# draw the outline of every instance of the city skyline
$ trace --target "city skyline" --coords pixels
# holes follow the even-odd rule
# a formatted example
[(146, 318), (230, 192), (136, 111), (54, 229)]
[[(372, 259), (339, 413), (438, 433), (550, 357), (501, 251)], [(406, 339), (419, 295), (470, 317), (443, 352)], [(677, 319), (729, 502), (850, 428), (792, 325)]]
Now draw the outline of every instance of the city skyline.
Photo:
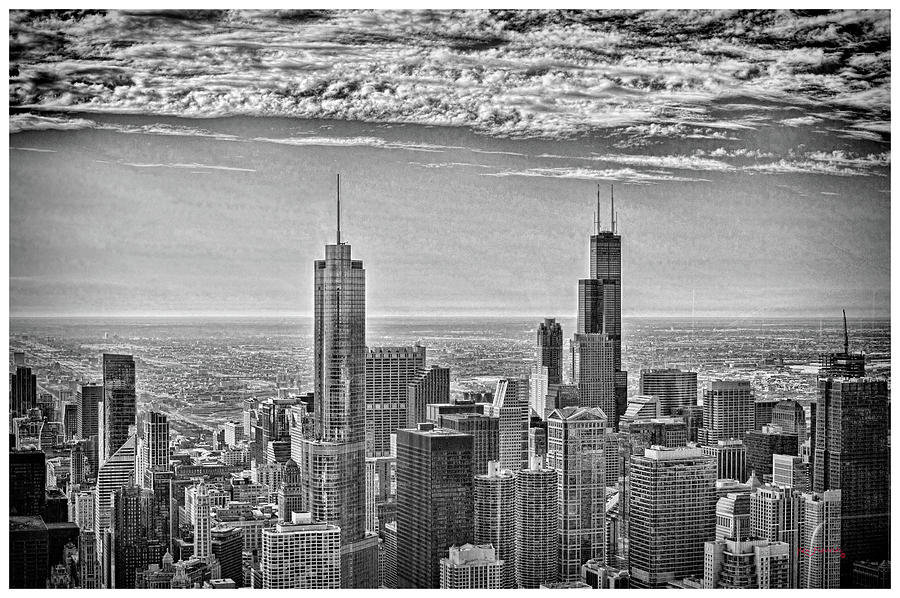
[[(333, 174), (343, 173), (345, 235), (365, 257), (375, 280), (367, 298), (373, 315), (571, 315), (577, 296), (569, 281), (585, 271), (589, 253), (581, 240), (592, 233), (595, 185), (615, 185), (622, 243), (622, 316), (821, 317), (845, 307), (859, 316), (886, 315), (890, 301), (889, 142), (889, 18), (880, 11), (821, 13), (560, 13), (412, 12), (246, 13), (11, 13), (10, 216), (10, 315), (310, 315), (313, 297), (302, 289), (312, 270), (305, 257), (333, 234)], [(174, 47), (154, 33), (166, 29), (181, 36), (182, 44), (163, 70), (152, 68)], [(703, 44), (674, 39), (673, 28), (705, 34)], [(39, 40), (42, 31), (62, 34), (53, 55)], [(446, 88), (441, 77), (471, 91), (472, 98)], [(444, 98), (430, 113), (419, 98)], [(600, 56), (585, 49), (602, 41), (608, 50)], [(371, 82), (359, 81), (353, 69), (369, 69)], [(399, 51), (401, 70), (390, 70)], [(483, 100), (485, 113), (470, 109)]]

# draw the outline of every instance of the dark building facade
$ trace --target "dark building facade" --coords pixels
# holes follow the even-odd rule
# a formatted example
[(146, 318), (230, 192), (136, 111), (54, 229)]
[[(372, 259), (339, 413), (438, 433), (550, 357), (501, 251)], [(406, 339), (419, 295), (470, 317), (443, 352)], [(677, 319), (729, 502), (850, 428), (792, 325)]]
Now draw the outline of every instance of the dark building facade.
[(668, 369), (646, 369), (641, 371), (640, 380), (640, 394), (659, 397), (660, 409), (660, 415), (664, 417), (675, 415), (677, 408), (697, 405), (698, 395), (697, 373), (693, 372), (667, 368)]
[(404, 429), (397, 432), (397, 507), (398, 559), (397, 566), (398, 586), (404, 588), (440, 588), (439, 559), (446, 556), (450, 546), (471, 543), (474, 538), (473, 486), (474, 482), (472, 461), (473, 443), (472, 436), (426, 424), (419, 424), (418, 429)]
[(562, 384), (563, 350), (563, 333), (561, 325), (553, 318), (547, 318), (537, 327), (535, 363), (537, 367), (548, 367), (548, 384)]
[(852, 563), (859, 560), (874, 561), (884, 560), (890, 553), (889, 436), (889, 395), (886, 381), (867, 378), (820, 378), (818, 382), (817, 409), (812, 486), (814, 492), (841, 489), (841, 549), (847, 556), (841, 563), (841, 587), (850, 587), (852, 583)]
[(10, 515), (27, 516), (38, 516), (43, 513), (46, 500), (46, 457), (44, 452), (35, 450), (12, 450), (9, 454), (9, 483), (10, 501), (9, 505)]
[(755, 472), (759, 478), (771, 481), (772, 469), (772, 455), (776, 454), (787, 455), (799, 455), (799, 440), (797, 434), (784, 432), (771, 426), (767, 426), (761, 431), (752, 430), (745, 433), (744, 440), (748, 473)]
[(226, 525), (212, 528), (211, 532), (212, 546), (212, 552), (219, 561), (221, 569), (221, 578), (225, 579), (230, 578), (235, 582), (235, 587), (239, 588), (243, 587), (243, 577), (242, 560), (243, 538), (242, 532), (238, 529)]
[(40, 516), (11, 516), (9, 520), (9, 578), (10, 588), (17, 589), (22, 588), (41, 589), (46, 588), (49, 567), (48, 562), (48, 535), (47, 528)]
[(486, 474), (488, 469), (488, 461), (499, 460), (499, 417), (494, 417), (478, 414), (454, 414), (440, 416), (438, 426), (471, 435), (473, 439), (473, 467), (474, 475)]
[(108, 459), (128, 440), (129, 427), (136, 424), (135, 363), (132, 355), (103, 354), (103, 386), (104, 390), (103, 409), (103, 417), (100, 423), (103, 449), (101, 461)]
[(15, 373), (10, 373), (10, 408), (12, 417), (23, 417), (27, 415), (29, 409), (37, 407), (37, 388), (36, 375), (32, 371), (30, 367), (18, 366)]

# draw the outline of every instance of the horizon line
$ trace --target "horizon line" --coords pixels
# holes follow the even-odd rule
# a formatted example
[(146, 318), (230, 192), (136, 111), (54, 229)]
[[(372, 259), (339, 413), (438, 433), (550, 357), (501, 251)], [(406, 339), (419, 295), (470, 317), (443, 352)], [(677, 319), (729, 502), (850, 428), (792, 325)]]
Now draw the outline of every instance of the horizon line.
[[(237, 319), (244, 318), (273, 319), (279, 318), (302, 319), (313, 319), (313, 313), (281, 312), (227, 312), (163, 313), (154, 313), (123, 313), (109, 314), (105, 313), (91, 314), (80, 313), (20, 314), (9, 314), (9, 319), (120, 319), (132, 318), (145, 319), (157, 319), (172, 318), (176, 319), (205, 318)], [(548, 316), (544, 314), (528, 313), (443, 313), (439, 314), (417, 313), (401, 313), (385, 313), (367, 314), (366, 319), (409, 318), (425, 319), (492, 318), (515, 319), (577, 319), (577, 314)], [(751, 315), (737, 314), (693, 315), (676, 315), (660, 313), (622, 315), (622, 319), (679, 319), (688, 320), (725, 319), (748, 320), (771, 319), (805, 319), (842, 320), (842, 315), (823, 315), (819, 313), (784, 315)], [(886, 319), (890, 320), (890, 313), (879, 313), (875, 315), (848, 315), (847, 320)]]

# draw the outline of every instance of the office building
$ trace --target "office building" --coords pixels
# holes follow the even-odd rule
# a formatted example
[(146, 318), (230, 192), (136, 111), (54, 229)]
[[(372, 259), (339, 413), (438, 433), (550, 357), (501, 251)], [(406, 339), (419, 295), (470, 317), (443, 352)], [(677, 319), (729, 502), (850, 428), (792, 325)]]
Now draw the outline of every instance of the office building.
[(499, 459), (500, 441), (500, 418), (479, 414), (452, 414), (439, 416), (437, 424), (441, 427), (453, 430), (462, 433), (471, 435), (473, 439), (473, 470), (475, 475), (487, 474), (489, 461), (495, 461)]
[(144, 496), (148, 492), (135, 485), (117, 488), (112, 494), (110, 532), (111, 538), (110, 571), (104, 567), (103, 576), (104, 588), (131, 589), (135, 588), (135, 571), (146, 567), (150, 561), (146, 519), (143, 515), (148, 500)]
[(789, 587), (797, 589), (799, 581), (799, 539), (802, 501), (801, 492), (794, 489), (770, 485), (758, 488), (750, 494), (751, 516), (751, 535), (756, 538), (787, 543), (789, 547)]
[(890, 550), (890, 499), (889, 478), (890, 464), (889, 441), (889, 395), (886, 381), (868, 378), (842, 379), (820, 377), (818, 381), (817, 408), (812, 490), (819, 493), (829, 490), (841, 490), (841, 549), (849, 556), (841, 561), (841, 587), (850, 587), (852, 574), (852, 560), (883, 560)]
[(15, 373), (10, 373), (10, 413), (11, 417), (26, 417), (29, 411), (37, 406), (38, 399), (37, 392), (37, 379), (30, 367), (21, 366), (17, 366)]
[(47, 485), (46, 480), (47, 471), (46, 464), (46, 455), (42, 450), (10, 450), (9, 455), (9, 515), (24, 516), (37, 516), (43, 514), (46, 498), (45, 489)]
[[(447, 415), (474, 414), (479, 415), (483, 415), (490, 406), (470, 400), (462, 400), (456, 399), (449, 403), (431, 403), (426, 405), (426, 419), (423, 421), (432, 423), (441, 428), (440, 417)], [(415, 424), (409, 427), (415, 427)]]
[(143, 433), (141, 463), (142, 469), (137, 479), (142, 482), (144, 478), (143, 470), (148, 470), (167, 469), (169, 465), (169, 427), (167, 415), (153, 411), (145, 415), (143, 422)]
[(505, 560), (499, 558), (494, 547), (489, 544), (476, 545), (467, 544), (460, 546), (450, 546), (448, 557), (440, 558), (440, 589), (501, 589), (501, 571)]
[(699, 443), (704, 446), (714, 445), (720, 440), (743, 439), (746, 431), (755, 429), (754, 397), (749, 381), (739, 380), (715, 380), (710, 383), (709, 388), (705, 389), (703, 403), (703, 426), (698, 433)]
[(697, 405), (698, 395), (697, 372), (668, 369), (646, 369), (641, 371), (640, 382), (640, 394), (658, 397), (660, 405), (661, 416), (666, 417), (676, 415), (676, 409), (680, 407)]
[(545, 318), (543, 322), (537, 327), (536, 336), (535, 365), (539, 367), (547, 367), (548, 384), (562, 384), (563, 350), (563, 333), (561, 325), (553, 318)]
[(761, 431), (751, 430), (746, 432), (744, 438), (747, 454), (747, 466), (751, 471), (755, 471), (757, 475), (766, 481), (772, 481), (772, 460), (774, 454), (791, 455), (799, 455), (799, 440), (796, 433), (787, 433), (776, 425), (764, 425)]
[(691, 576), (702, 575), (704, 566), (704, 544), (715, 539), (715, 506), (716, 462), (710, 457), (703, 456), (699, 448), (668, 449), (658, 447), (644, 450), (644, 455), (633, 455), (630, 462), (629, 527), (629, 563), (631, 588), (665, 588), (669, 582)]
[(103, 453), (100, 461), (110, 459), (129, 438), (129, 427), (136, 425), (135, 363), (132, 355), (103, 354), (103, 387), (102, 416), (99, 423), (99, 434), (102, 438)]
[(717, 500), (715, 513), (716, 523), (715, 540), (747, 540), (752, 536), (751, 515), (751, 494), (746, 492), (730, 492)]
[(582, 582), (592, 589), (626, 589), (629, 587), (628, 582), (628, 574), (627, 570), (605, 565), (599, 560), (593, 559), (585, 563), (582, 567)]
[(856, 561), (853, 563), (852, 584), (854, 588), (875, 589), (890, 589), (890, 561), (884, 560), (880, 562), (870, 561)]
[(95, 476), (99, 463), (99, 427), (100, 407), (103, 401), (103, 386), (86, 384), (77, 386), (76, 397), (79, 402), (78, 417), (78, 434), (81, 439), (90, 441), (86, 446), (86, 453), (90, 466), (90, 470)]
[(660, 402), (658, 397), (651, 395), (635, 395), (628, 399), (625, 412), (622, 416), (622, 420), (651, 419), (661, 417)]
[(396, 520), (396, 457), (377, 457), (366, 459), (366, 485), (367, 489), (366, 500), (367, 513), (366, 530), (382, 533), (386, 523)]
[(801, 442), (805, 441), (807, 434), (805, 412), (801, 404), (796, 401), (790, 400), (778, 401), (773, 410), (771, 424), (774, 426), (780, 427), (784, 432), (796, 434)]
[(338, 205), (338, 242), (325, 246), (325, 259), (314, 262), (314, 317), (313, 344), (314, 366), (314, 426), (312, 438), (303, 440), (299, 465), (302, 473), (304, 504), (312, 514), (313, 521), (336, 526), (340, 529), (341, 561), (340, 581), (343, 588), (372, 588), (377, 582), (377, 536), (365, 532), (365, 355), (365, 272), (362, 261), (351, 259), (351, 246), (340, 241), (340, 210)]
[(775, 399), (756, 399), (754, 402), (754, 430), (762, 430), (763, 426), (771, 424), (774, 416), (774, 410), (780, 400)]
[(601, 333), (576, 334), (572, 341), (572, 380), (576, 383), (578, 390), (578, 406), (600, 408), (609, 419), (610, 426), (618, 430), (618, 415), (615, 388), (614, 363), (614, 344), (608, 336)]
[(299, 512), (303, 512), (302, 499), (302, 476), (298, 465), (290, 458), (285, 464), (283, 469), (277, 497), (279, 517), (282, 521), (292, 521), (292, 513)]
[(499, 458), (502, 468), (515, 472), (526, 466), (528, 449), (528, 434), (530, 407), (528, 402), (529, 388), (527, 379), (500, 379), (497, 384), (489, 415), (499, 418)]
[(196, 492), (192, 494), (191, 504), (186, 506), (192, 514), (194, 546), (193, 555), (200, 559), (207, 559), (211, 553), (211, 534), (212, 522), (210, 509), (211, 505), (211, 498), (206, 484), (201, 481), (196, 487)]
[(717, 463), (717, 479), (729, 479), (744, 480), (748, 478), (746, 449), (742, 440), (734, 439), (720, 440), (715, 444), (701, 447), (704, 455), (714, 457)]
[(728, 538), (705, 543), (703, 588), (746, 589), (789, 589), (790, 548), (787, 543), (756, 539), (737, 540)]
[(402, 555), (397, 564), (398, 586), (405, 588), (438, 588), (440, 583), (439, 561), (451, 546), (469, 543), (474, 530), (473, 496), (472, 436), (422, 423), (415, 429), (405, 429), (397, 431), (397, 513), (398, 555)]
[(772, 484), (779, 486), (792, 488), (801, 492), (809, 492), (809, 464), (804, 462), (800, 456), (794, 455), (788, 455), (772, 454)]
[(534, 458), (531, 463), (531, 467), (517, 472), (515, 480), (516, 488), (515, 513), (516, 561), (516, 583), (519, 588), (537, 588), (542, 584), (559, 580), (559, 532), (557, 482), (557, 474), (555, 469), (545, 466), (543, 458)]
[(397, 570), (398, 556), (397, 551), (398, 547), (397, 542), (397, 521), (392, 521), (385, 525), (383, 538), (384, 556), (381, 569), (382, 573), (382, 585), (387, 588), (398, 588)]
[(496, 551), (496, 558), (502, 561), (498, 588), (515, 588), (516, 539), (515, 534), (516, 512), (516, 489), (515, 474), (508, 470), (501, 470), (499, 461), (489, 461), (486, 474), (476, 475), (474, 481), (474, 540), (477, 545), (491, 545)]
[(417, 379), (418, 375), (425, 369), (426, 357), (426, 347), (416, 345), (401, 347), (376, 347), (367, 349), (365, 360), (366, 447), (366, 456), (371, 457), (390, 456), (390, 435), (401, 428), (407, 427), (408, 417), (407, 401), (408, 397), (408, 385)]
[(14, 589), (45, 589), (50, 567), (49, 560), (49, 536), (46, 525), (40, 516), (9, 516), (9, 588)]
[(849, 336), (845, 310), (842, 310), (844, 323), (844, 341), (843, 352), (826, 354), (820, 354), (820, 361), (819, 378), (863, 378), (866, 376), (865, 369), (865, 355), (862, 353), (851, 353), (849, 349)]
[(842, 490), (827, 490), (822, 493), (807, 493), (802, 495), (799, 540), (799, 587), (805, 589), (827, 589), (840, 588), (842, 581), (842, 561), (846, 559), (846, 551), (842, 537)]
[(529, 382), (529, 404), (531, 409), (543, 419), (549, 411), (547, 408), (547, 395), (549, 391), (549, 369), (545, 366), (534, 366), (530, 369)]
[(219, 562), (222, 578), (233, 580), (236, 588), (243, 587), (242, 557), (243, 543), (242, 533), (238, 528), (220, 524), (211, 529), (211, 545), (212, 553)]
[(548, 418), (548, 465), (556, 470), (558, 475), (558, 498), (560, 569), (560, 581), (572, 582), (580, 580), (582, 564), (591, 559), (604, 559), (606, 521), (605, 516), (606, 490), (604, 448), (608, 421), (604, 412), (597, 408), (569, 407), (553, 411)]
[(446, 404), (450, 402), (450, 369), (445, 367), (433, 366), (426, 370), (422, 370), (407, 385), (407, 418), (406, 427), (413, 428), (419, 423), (428, 421), (427, 416), (427, 406), (431, 404)]
[(112, 516), (113, 495), (117, 490), (134, 484), (136, 451), (136, 436), (130, 436), (111, 457), (102, 463), (98, 472), (94, 503), (94, 527), (98, 562), (101, 563), (101, 582), (104, 569), (103, 565), (108, 562), (111, 557), (104, 549), (108, 542), (106, 535), (110, 528)]
[(263, 589), (340, 589), (342, 585), (341, 578), (341, 531), (332, 524), (315, 522), (309, 513), (295, 513), (290, 523), (278, 523), (274, 529), (265, 529), (262, 534), (262, 550), (261, 565)]

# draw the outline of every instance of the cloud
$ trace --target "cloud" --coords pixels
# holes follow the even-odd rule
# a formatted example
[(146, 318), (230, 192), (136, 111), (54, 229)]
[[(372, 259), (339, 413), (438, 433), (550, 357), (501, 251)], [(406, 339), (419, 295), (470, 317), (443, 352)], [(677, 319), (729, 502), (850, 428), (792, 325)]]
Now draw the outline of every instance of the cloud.
[(463, 167), (486, 168), (491, 168), (491, 166), (480, 164), (460, 162), (452, 162), (430, 163), (411, 161), (410, 160), (409, 165), (419, 166), (427, 168), (452, 168)]
[(840, 130), (852, 131), (861, 122), (890, 121), (890, 19), (888, 11), (828, 11), (811, 16), (787, 11), (480, 11), (335, 11), (300, 13), (277, 11), (130, 12), (126, 11), (10, 11), (10, 106), (20, 109), (165, 115), (201, 118), (234, 115), (270, 116), (468, 127), (493, 136), (560, 138), (624, 130), (613, 143), (620, 147), (637, 147), (668, 138), (733, 140), (772, 125), (807, 127), (814, 124), (810, 117), (775, 115), (778, 110), (842, 110)]
[(48, 149), (42, 148), (22, 147), (10, 146), (9, 150), (25, 151), (29, 152), (50, 153), (57, 153), (57, 150)]
[(558, 168), (532, 168), (524, 170), (510, 170), (493, 173), (486, 173), (481, 176), (508, 177), (533, 177), (556, 178), (587, 180), (603, 180), (618, 181), (628, 184), (651, 184), (663, 182), (709, 182), (708, 179), (676, 176), (662, 171), (637, 171), (631, 168), (615, 169), (596, 169), (562, 167)]
[(99, 163), (116, 164), (136, 168), (162, 168), (185, 169), (191, 170), (196, 169), (241, 172), (258, 172), (254, 169), (217, 165), (212, 165), (196, 163), (141, 163), (118, 161), (113, 162), (101, 160), (94, 160)]
[(392, 142), (379, 137), (331, 137), (311, 136), (309, 137), (274, 138), (254, 138), (252, 141), (297, 146), (326, 146), (349, 147), (356, 146), (426, 152), (442, 152), (448, 150), (456, 150), (467, 149), (461, 146), (449, 146), (421, 143)]

